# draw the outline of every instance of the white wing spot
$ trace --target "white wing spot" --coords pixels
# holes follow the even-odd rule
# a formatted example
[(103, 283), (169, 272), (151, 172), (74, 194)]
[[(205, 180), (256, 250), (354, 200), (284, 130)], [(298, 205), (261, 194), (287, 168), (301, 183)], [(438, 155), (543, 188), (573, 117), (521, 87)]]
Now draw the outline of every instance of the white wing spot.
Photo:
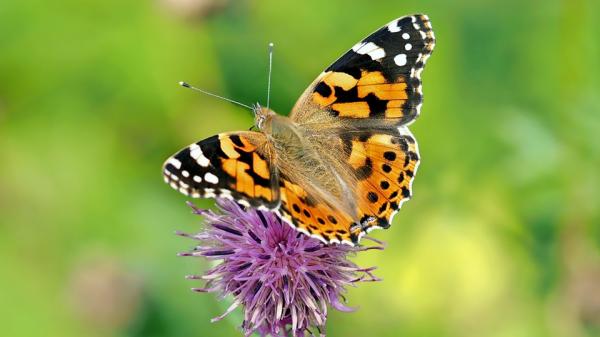
[(401, 29), (398, 24), (398, 20), (393, 20), (395, 21), (390, 22), (387, 27), (390, 32), (395, 33), (400, 31)]
[(407, 58), (406, 54), (399, 54), (394, 57), (394, 62), (399, 66), (405, 66), (407, 63)]
[(405, 46), (405, 48), (408, 52), (409, 51), (412, 49), (412, 45), (409, 43), (408, 42)]
[(194, 175), (193, 179), (194, 181), (199, 183), (202, 182), (202, 178), (200, 176), (196, 175)]
[(187, 178), (187, 176), (188, 178), (190, 174), (189, 173), (187, 170), (183, 170), (182, 173), (183, 176)]
[(190, 150), (190, 154), (193, 159), (195, 159), (198, 164), (203, 167), (208, 167), (210, 163), (210, 161), (203, 154), (201, 149), (199, 145), (195, 144), (191, 144), (189, 148)]
[(371, 58), (373, 60), (377, 60), (382, 58), (386, 55), (384, 50), (374, 43), (370, 42), (364, 43), (363, 41), (363, 43), (355, 45), (352, 49), (357, 53), (363, 55), (368, 54)]
[(403, 33), (402, 38), (406, 40), (408, 40), (410, 37), (411, 36), (407, 33)]
[(208, 172), (204, 175), (204, 179), (209, 183), (213, 184), (217, 184), (219, 180), (218, 177), (213, 174), (209, 172)]
[(204, 196), (205, 198), (209, 198), (216, 197), (215, 190), (211, 188), (206, 188), (204, 191)]
[(366, 42), (368, 43), (365, 43), (356, 50), (356, 52), (362, 55), (367, 54), (379, 48), (377, 45), (371, 42)]
[(361, 42), (358, 43), (353, 46), (352, 49), (354, 52), (358, 52), (359, 49), (363, 47), (366, 43), (361, 41)]
[(221, 190), (220, 193), (219, 197), (231, 197), (231, 191), (227, 190)]
[(378, 60), (382, 58), (386, 55), (384, 50), (380, 48), (370, 52), (368, 54), (372, 59), (373, 60)]
[(167, 163), (172, 165), (177, 169), (179, 170), (181, 168), (182, 162), (175, 158), (169, 158), (167, 162)]

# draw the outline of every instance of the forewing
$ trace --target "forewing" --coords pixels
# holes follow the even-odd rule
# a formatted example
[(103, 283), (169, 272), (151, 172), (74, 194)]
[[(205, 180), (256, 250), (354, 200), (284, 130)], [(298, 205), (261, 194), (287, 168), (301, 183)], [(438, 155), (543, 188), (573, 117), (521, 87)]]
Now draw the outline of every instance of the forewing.
[(167, 160), (163, 166), (163, 173), (165, 181), (175, 189), (186, 195), (197, 198), (221, 197), (235, 200), (243, 205), (255, 207), (274, 208), (279, 204), (278, 181), (276, 171), (271, 163), (271, 157), (266, 137), (260, 132), (246, 132), (222, 133), (193, 144), (181, 150)]
[(422, 101), (421, 80), (421, 72), (434, 47), (435, 39), (428, 17), (424, 15), (413, 15), (396, 19), (361, 41), (329, 67), (309, 86), (294, 107), (290, 116), (295, 122), (301, 124), (322, 123), (325, 117), (336, 117), (348, 119), (362, 119), (369, 118), (385, 120), (393, 125), (402, 125), (414, 120), (418, 115)]

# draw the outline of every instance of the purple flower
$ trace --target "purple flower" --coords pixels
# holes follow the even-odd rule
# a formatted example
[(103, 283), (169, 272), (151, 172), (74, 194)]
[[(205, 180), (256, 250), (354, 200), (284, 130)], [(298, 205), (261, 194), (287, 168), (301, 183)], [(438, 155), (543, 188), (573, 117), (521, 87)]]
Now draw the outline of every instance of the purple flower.
[(193, 288), (194, 291), (218, 293), (221, 298), (231, 295), (235, 300), (224, 314), (211, 320), (218, 321), (241, 305), (244, 309), (244, 320), (241, 328), (247, 337), (256, 332), (261, 336), (325, 336), (325, 325), (329, 306), (341, 311), (352, 311), (353, 309), (343, 304), (345, 287), (354, 285), (359, 282), (379, 281), (372, 273), (375, 267), (361, 268), (347, 259), (357, 252), (372, 249), (383, 249), (383, 243), (370, 238), (378, 245), (367, 247), (353, 247), (345, 245), (325, 245), (316, 239), (305, 236), (286, 224), (274, 213), (250, 209), (244, 209), (236, 203), (228, 200), (218, 200), (219, 212), (199, 209), (190, 204), (195, 213), (204, 217), (207, 225), (204, 231), (195, 235), (180, 233), (177, 234), (197, 240), (198, 244), (191, 252), (181, 253), (182, 256), (200, 256), (221, 262), (201, 276), (188, 276), (188, 278), (206, 280), (203, 288)]

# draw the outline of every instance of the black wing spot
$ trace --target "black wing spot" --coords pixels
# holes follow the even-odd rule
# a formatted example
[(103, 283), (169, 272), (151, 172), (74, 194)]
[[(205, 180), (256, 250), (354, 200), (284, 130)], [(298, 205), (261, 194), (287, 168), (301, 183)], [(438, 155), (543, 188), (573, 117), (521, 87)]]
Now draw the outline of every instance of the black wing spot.
[(372, 162), (370, 158), (365, 159), (365, 165), (362, 166), (355, 170), (356, 175), (359, 180), (364, 180), (370, 177), (372, 173)]
[(238, 135), (231, 135), (229, 137), (234, 144), (239, 147), (244, 147), (244, 143), (243, 143)]
[(402, 195), (404, 198), (408, 198), (410, 197), (410, 193), (409, 189), (405, 186), (403, 186), (402, 189)]
[(330, 86), (326, 84), (323, 82), (319, 82), (316, 86), (314, 90), (314, 92), (318, 93), (319, 94), (323, 97), (329, 97), (332, 93), (333, 92)]
[(396, 159), (396, 153), (391, 151), (388, 151), (384, 152), (384, 157), (386, 160), (393, 161)]
[(381, 218), (379, 219), (378, 220), (378, 225), (384, 229), (388, 229), (390, 226), (389, 220)]

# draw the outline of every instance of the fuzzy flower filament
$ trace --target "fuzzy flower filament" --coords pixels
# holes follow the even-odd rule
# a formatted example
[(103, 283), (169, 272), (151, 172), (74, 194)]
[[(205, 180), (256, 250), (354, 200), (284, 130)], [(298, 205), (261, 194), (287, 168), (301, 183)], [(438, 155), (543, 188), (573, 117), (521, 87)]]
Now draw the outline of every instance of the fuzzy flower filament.
[(382, 243), (371, 239), (378, 245), (366, 247), (353, 247), (345, 245), (325, 245), (316, 239), (305, 236), (286, 224), (274, 213), (252, 209), (244, 209), (234, 202), (227, 200), (218, 200), (219, 212), (195, 208), (191, 203), (194, 213), (204, 217), (206, 226), (203, 231), (195, 235), (180, 233), (178, 234), (198, 241), (193, 251), (179, 254), (183, 256), (200, 256), (219, 263), (201, 276), (188, 276), (188, 278), (205, 280), (205, 287), (192, 289), (199, 292), (217, 293), (223, 298), (230, 295), (234, 298), (233, 304), (220, 316), (212, 320), (217, 322), (238, 307), (243, 306), (244, 318), (242, 329), (247, 337), (256, 332), (261, 336), (325, 336), (325, 328), (329, 306), (341, 311), (353, 311), (343, 303), (346, 287), (362, 282), (380, 280), (371, 273), (376, 267), (360, 268), (347, 258), (358, 252), (373, 249), (383, 249)]

